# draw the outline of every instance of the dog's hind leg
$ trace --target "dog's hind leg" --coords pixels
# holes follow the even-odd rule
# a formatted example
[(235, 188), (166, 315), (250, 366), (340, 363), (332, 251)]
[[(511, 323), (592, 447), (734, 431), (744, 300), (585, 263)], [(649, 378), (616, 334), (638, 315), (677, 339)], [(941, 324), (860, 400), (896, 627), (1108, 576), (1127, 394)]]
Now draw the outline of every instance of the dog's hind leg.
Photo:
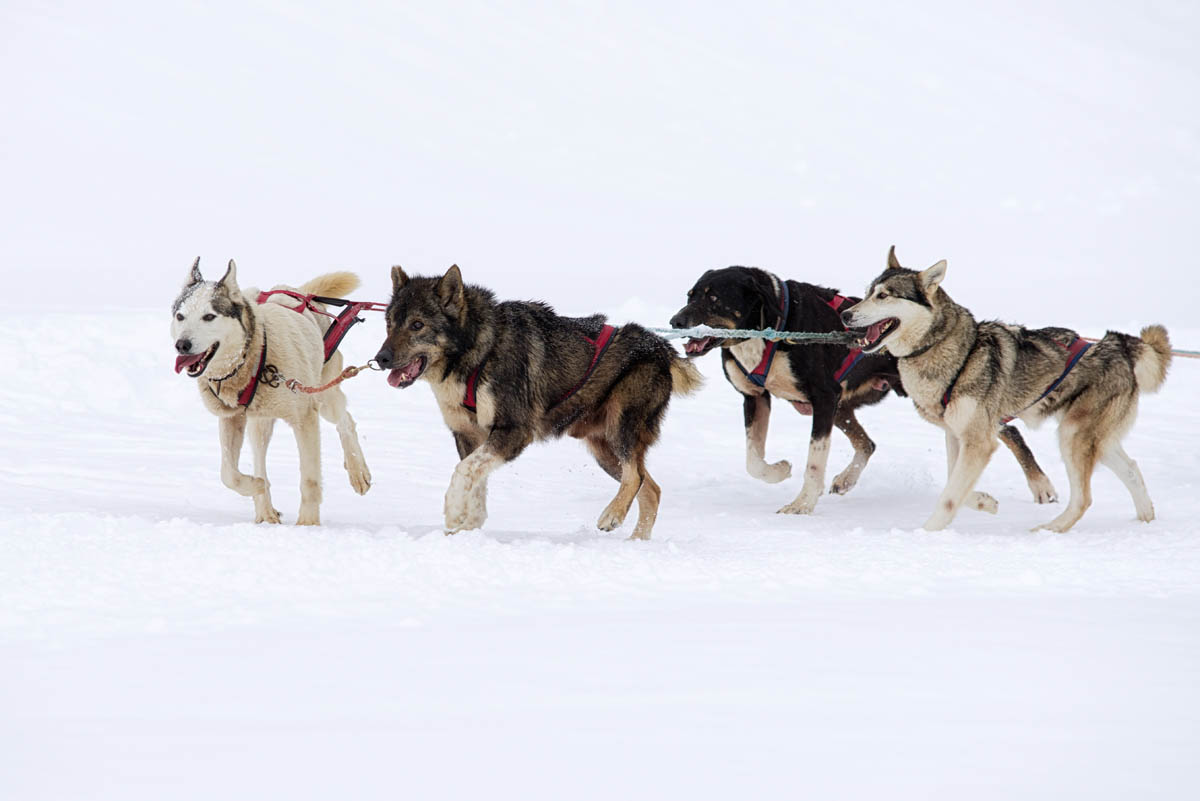
[(1092, 414), (1091, 409), (1077, 414), (1068, 413), (1060, 425), (1059, 432), (1060, 447), (1067, 469), (1070, 486), (1070, 498), (1066, 509), (1054, 520), (1033, 529), (1035, 531), (1044, 529), (1060, 533), (1067, 531), (1080, 519), (1092, 502), (1091, 479), (1099, 454), (1093, 426), (1088, 424), (1087, 417)]
[(830, 446), (830, 436), (838, 403), (838, 395), (831, 392), (820, 397), (815, 394), (810, 398), (813, 412), (812, 430), (803, 485), (799, 494), (791, 503), (778, 510), (781, 514), (810, 514), (814, 509), (819, 497), (824, 490), (825, 476)]
[(318, 415), (316, 409), (309, 409), (292, 423), (299, 453), (301, 502), (296, 525), (320, 525), (319, 509), (322, 498), (320, 452), (320, 435)]
[(1016, 458), (1023, 471), (1029, 487), (1036, 503), (1043, 504), (1056, 502), (1058, 498), (1052, 483), (1042, 470), (1018, 429), (1010, 425), (1003, 425), (1001, 429), (999, 435), (1001, 441), (1006, 445)]
[(275, 418), (253, 417), (248, 420), (247, 427), (254, 460), (254, 476), (264, 482), (264, 490), (254, 495), (256, 523), (280, 523), (279, 512), (273, 506), (270, 494), (270, 484), (266, 474), (266, 455), (275, 423)]
[(371, 474), (366, 464), (358, 438), (355, 423), (348, 411), (346, 397), (340, 387), (334, 387), (321, 395), (319, 409), (321, 416), (336, 426), (344, 454), (344, 467), (347, 471), (352, 488), (360, 495), (366, 494), (371, 485)]
[[(963, 503), (968, 508), (993, 514), (998, 513), (998, 501), (992, 496), (984, 492), (972, 490), (966, 497)], [(946, 433), (947, 471), (948, 482), (953, 475), (955, 466), (960, 450), (960, 444), (957, 436), (947, 429)]]
[(848, 438), (854, 449), (854, 455), (850, 464), (835, 478), (830, 491), (836, 494), (846, 494), (855, 486), (876, 447), (857, 419), (852, 408), (840, 408), (835, 417), (834, 423)]
[(601, 433), (587, 436), (585, 440), (586, 445), (600, 467), (615, 480), (621, 481), (622, 475), (621, 463)]
[(646, 470), (644, 462), (645, 455), (644, 451), (637, 459), (638, 467), (642, 477), (642, 485), (637, 495), (638, 509), (638, 519), (630, 539), (649, 540), (656, 519), (661, 497), (661, 489)]
[(615, 497), (606, 507), (598, 519), (597, 526), (601, 531), (611, 531), (617, 529), (623, 523), (634, 500), (638, 496), (643, 484), (643, 475), (635, 460), (631, 460), (620, 463), (620, 486)]
[(770, 396), (765, 392), (758, 395), (744, 395), (744, 416), (746, 436), (746, 468), (750, 475), (767, 483), (777, 483), (791, 477), (792, 466), (786, 459), (775, 463), (766, 463), (765, 458), (765, 445), (770, 415)]
[(1144, 522), (1149, 522), (1155, 519), (1154, 508), (1138, 465), (1123, 449), (1119, 441), (1110, 444), (1101, 457), (1102, 463), (1116, 474), (1129, 491), (1134, 501), (1138, 519)]
[(219, 438), (221, 449), (221, 479), (226, 486), (243, 496), (252, 497), (266, 490), (265, 480), (246, 475), (240, 471), (239, 464), (241, 451), (245, 433), (246, 417), (244, 413), (219, 418)]

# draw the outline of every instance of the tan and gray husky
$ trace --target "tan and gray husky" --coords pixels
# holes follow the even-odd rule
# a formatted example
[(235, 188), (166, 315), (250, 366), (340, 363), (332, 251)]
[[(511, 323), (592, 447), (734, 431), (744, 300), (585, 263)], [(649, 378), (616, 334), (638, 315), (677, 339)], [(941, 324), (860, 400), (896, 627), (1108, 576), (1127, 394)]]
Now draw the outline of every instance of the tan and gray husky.
[(601, 468), (621, 485), (597, 522), (599, 529), (611, 532), (622, 524), (635, 497), (639, 513), (631, 538), (650, 539), (661, 491), (646, 469), (646, 453), (658, 438), (660, 425), (672, 394), (693, 392), (702, 381), (695, 367), (678, 356), (665, 340), (635, 324), (612, 327), (599, 315), (583, 318), (562, 317), (540, 302), (497, 302), (489, 290), (463, 283), (459, 267), (453, 266), (441, 277), (409, 277), (399, 266), (392, 269), (393, 295), (386, 313), (387, 337), (375, 360), (390, 372), (387, 379), (392, 387), (406, 388), (420, 377), (431, 384), (444, 420), (453, 434), (460, 459), (445, 496), (444, 514), (447, 533), (478, 528), (485, 522), (488, 474), (517, 456), (532, 442), (566, 434), (584, 441)]
[[(281, 383), (286, 377), (310, 386), (325, 383), (342, 372), (342, 355), (335, 350), (326, 362), (323, 337), (331, 321), (318, 315), (298, 300), (286, 295), (273, 295), (260, 304), (258, 289), (239, 290), (233, 260), (219, 282), (204, 281), (197, 257), (173, 306), (171, 332), (177, 353), (176, 370), (198, 380), (199, 395), (206, 408), (219, 418), (222, 482), (240, 495), (254, 497), (255, 522), (280, 523), (279, 513), (272, 505), (266, 471), (266, 453), (276, 419), (287, 421), (294, 431), (300, 455), (301, 497), (297, 525), (318, 525), (321, 484), (319, 415), (336, 425), (344, 452), (344, 462), (353, 490), (364, 495), (372, 480), (359, 444), (355, 426), (340, 386), (315, 395), (293, 393)], [(314, 279), (295, 289), (281, 285), (274, 288), (338, 298), (358, 287), (359, 280), (353, 273), (335, 272)], [(239, 455), (248, 428), (254, 460), (254, 476), (244, 475), (239, 468)]]
[(921, 272), (902, 268), (891, 249), (886, 270), (872, 282), (863, 300), (842, 314), (847, 326), (867, 328), (865, 352), (886, 350), (898, 358), (900, 377), (921, 416), (945, 430), (949, 479), (925, 529), (942, 530), (952, 522), (994, 452), (1001, 424), (1016, 417), (1033, 426), (1052, 416), (1059, 420), (1059, 440), (1070, 483), (1070, 501), (1060, 516), (1040, 527), (1062, 533), (1073, 526), (1091, 504), (1091, 477), (1098, 461), (1113, 470), (1132, 495), (1139, 521), (1152, 521), (1155, 513), (1139, 468), (1121, 447), (1121, 440), (1135, 423), (1139, 394), (1158, 391), (1165, 379), (1172, 355), (1166, 330), (1157, 324), (1143, 328), (1139, 337), (1109, 331), (1093, 346), (1066, 328), (1031, 329), (993, 321), (979, 322), (940, 287), (948, 267), (944, 260)]

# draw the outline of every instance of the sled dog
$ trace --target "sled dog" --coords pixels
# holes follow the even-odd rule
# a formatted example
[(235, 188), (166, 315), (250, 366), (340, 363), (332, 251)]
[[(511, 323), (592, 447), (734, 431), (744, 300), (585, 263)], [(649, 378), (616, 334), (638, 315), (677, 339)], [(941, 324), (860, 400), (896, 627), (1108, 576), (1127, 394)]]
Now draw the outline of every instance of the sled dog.
[(877, 353), (885, 348), (897, 358), (901, 379), (921, 416), (945, 430), (949, 480), (925, 528), (938, 531), (949, 525), (993, 454), (1001, 424), (1016, 417), (1033, 426), (1052, 416), (1059, 421), (1059, 441), (1070, 483), (1070, 501), (1060, 515), (1040, 528), (1061, 532), (1071, 529), (1091, 504), (1091, 477), (1098, 461), (1114, 471), (1132, 495), (1138, 519), (1148, 522), (1154, 518), (1153, 506), (1137, 464), (1124, 452), (1120, 441), (1135, 423), (1139, 394), (1157, 391), (1165, 380), (1172, 356), (1167, 331), (1160, 325), (1145, 326), (1138, 337), (1110, 331), (1092, 346), (1067, 328), (1031, 329), (994, 321), (979, 322), (941, 288), (948, 264), (943, 260), (920, 272), (901, 267), (892, 248), (888, 256), (888, 268), (870, 284), (864, 300), (842, 313), (846, 325), (866, 328), (864, 352)]
[(671, 395), (693, 392), (702, 381), (695, 367), (677, 356), (666, 341), (635, 324), (613, 327), (600, 315), (583, 318), (562, 317), (541, 302), (498, 302), (489, 290), (464, 283), (457, 264), (440, 277), (409, 277), (401, 267), (392, 267), (393, 294), (386, 314), (387, 336), (375, 360), (390, 372), (386, 380), (393, 387), (406, 388), (420, 378), (431, 384), (446, 425), (451, 429), (460, 459), (445, 496), (444, 514), (447, 533), (478, 528), (486, 521), (487, 476), (497, 467), (517, 457), (531, 442), (565, 434), (583, 440), (601, 468), (621, 485), (597, 522), (598, 527), (606, 532), (620, 527), (636, 497), (639, 513), (631, 538), (649, 540), (659, 504), (660, 489), (645, 467), (646, 452), (655, 441)]
[[(854, 487), (876, 447), (856, 418), (857, 408), (878, 403), (891, 391), (905, 395), (895, 357), (836, 344), (773, 344), (764, 340), (708, 337), (688, 340), (684, 350), (691, 358), (702, 356), (719, 346), (725, 378), (742, 395), (746, 438), (746, 467), (750, 475), (769, 483), (781, 482), (792, 475), (789, 461), (767, 463), (764, 457), (772, 395), (789, 403), (802, 414), (812, 416), (812, 429), (803, 486), (796, 498), (779, 513), (811, 514), (823, 490), (831, 429), (835, 424), (848, 438), (854, 450), (852, 461), (833, 481), (830, 492), (844, 495)], [(858, 302), (859, 298), (842, 296), (835, 290), (778, 277), (760, 268), (734, 266), (705, 272), (687, 293), (687, 302), (669, 322), (673, 327), (688, 328), (699, 325), (722, 329), (765, 329), (826, 333), (845, 331), (839, 311)], [(1004, 425), (999, 436), (1015, 454), (1024, 471), (1035, 500), (1040, 504), (1056, 500), (1054, 489), (1016, 428)], [(973, 507), (994, 512), (996, 501), (981, 492), (971, 499)]]
[[(215, 282), (203, 280), (197, 257), (172, 308), (171, 332), (177, 353), (175, 370), (196, 379), (202, 404), (219, 419), (222, 483), (239, 494), (254, 498), (256, 522), (280, 523), (280, 515), (272, 504), (266, 472), (266, 452), (277, 418), (293, 427), (300, 455), (301, 501), (296, 524), (318, 525), (322, 495), (318, 414), (336, 425), (344, 453), (344, 463), (353, 489), (361, 495), (368, 491), (371, 479), (342, 390), (338, 386), (316, 395), (293, 393), (282, 384), (283, 379), (296, 379), (307, 386), (325, 383), (342, 372), (342, 355), (335, 350), (326, 362), (323, 336), (331, 320), (316, 314), (300, 300), (278, 293), (260, 302), (258, 289), (239, 290), (235, 263), (231, 260), (223, 277)], [(359, 279), (351, 273), (335, 272), (317, 277), (296, 289), (281, 285), (273, 288), (338, 298), (358, 287)], [(239, 457), (247, 428), (255, 461), (253, 477), (240, 472)], [(325, 306), (312, 303), (323, 312)]]

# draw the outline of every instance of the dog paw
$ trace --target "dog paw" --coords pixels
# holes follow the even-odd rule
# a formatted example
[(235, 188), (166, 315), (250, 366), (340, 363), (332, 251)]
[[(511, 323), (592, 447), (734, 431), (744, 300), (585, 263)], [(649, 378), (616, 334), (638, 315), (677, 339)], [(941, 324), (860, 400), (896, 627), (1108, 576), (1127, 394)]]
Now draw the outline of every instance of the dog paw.
[(602, 513), (597, 522), (597, 528), (602, 531), (612, 531), (620, 527), (624, 520), (624, 515), (610, 505)]
[(311, 506), (302, 504), (297, 518), (296, 525), (301, 526), (313, 526), (320, 525), (319, 508), (315, 504)]
[(845, 473), (839, 474), (834, 480), (829, 490), (833, 494), (843, 495), (847, 493), (856, 486), (859, 476), (855, 474), (848, 475), (849, 471)]
[(1137, 519), (1142, 522), (1152, 522), (1155, 518), (1155, 513), (1153, 507), (1151, 506), (1147, 509), (1138, 509)]
[(627, 541), (648, 541), (651, 539), (650, 532), (648, 531), (643, 532), (637, 529), (627, 538)]
[(1033, 496), (1035, 503), (1040, 504), (1054, 503), (1058, 501), (1058, 497), (1055, 489), (1050, 481), (1047, 477), (1043, 476), (1029, 482), (1029, 487)]
[(926, 521), (923, 527), (924, 531), (933, 532), (941, 531), (948, 527), (953, 518), (943, 515), (934, 515)]
[(365, 495), (370, 488), (372, 479), (370, 472), (365, 465), (360, 468), (347, 468), (350, 483), (355, 492), (360, 495)]
[(277, 524), (281, 523), (281, 519), (279, 511), (273, 508), (270, 508), (265, 511), (256, 511), (255, 524), (260, 523)]
[(759, 477), (765, 482), (770, 484), (779, 483), (790, 478), (792, 474), (792, 466), (790, 462), (785, 459), (775, 463), (765, 465), (765, 468)]
[(985, 513), (994, 514), (998, 514), (998, 501), (992, 496), (986, 493), (977, 491), (971, 493), (967, 500), (967, 505), (971, 508)]
[(776, 513), (781, 514), (808, 515), (812, 513), (815, 508), (816, 500), (798, 499), (779, 509)]

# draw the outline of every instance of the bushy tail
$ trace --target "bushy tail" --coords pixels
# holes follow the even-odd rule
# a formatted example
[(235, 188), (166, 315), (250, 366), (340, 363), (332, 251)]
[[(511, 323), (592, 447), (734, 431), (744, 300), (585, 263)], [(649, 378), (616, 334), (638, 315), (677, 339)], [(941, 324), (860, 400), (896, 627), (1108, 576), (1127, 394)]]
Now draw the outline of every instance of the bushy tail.
[(1152, 325), (1141, 329), (1140, 338), (1145, 346), (1135, 362), (1135, 375), (1139, 390), (1144, 393), (1153, 393), (1158, 391), (1164, 382), (1172, 359), (1171, 346), (1167, 331), (1162, 325)]
[(338, 271), (322, 275), (308, 281), (299, 288), (301, 293), (321, 296), (342, 298), (359, 287), (361, 281), (355, 273), (344, 271)]
[(672, 381), (672, 390), (674, 394), (689, 395), (698, 390), (703, 384), (703, 376), (692, 362), (678, 357), (673, 357), (670, 369)]

